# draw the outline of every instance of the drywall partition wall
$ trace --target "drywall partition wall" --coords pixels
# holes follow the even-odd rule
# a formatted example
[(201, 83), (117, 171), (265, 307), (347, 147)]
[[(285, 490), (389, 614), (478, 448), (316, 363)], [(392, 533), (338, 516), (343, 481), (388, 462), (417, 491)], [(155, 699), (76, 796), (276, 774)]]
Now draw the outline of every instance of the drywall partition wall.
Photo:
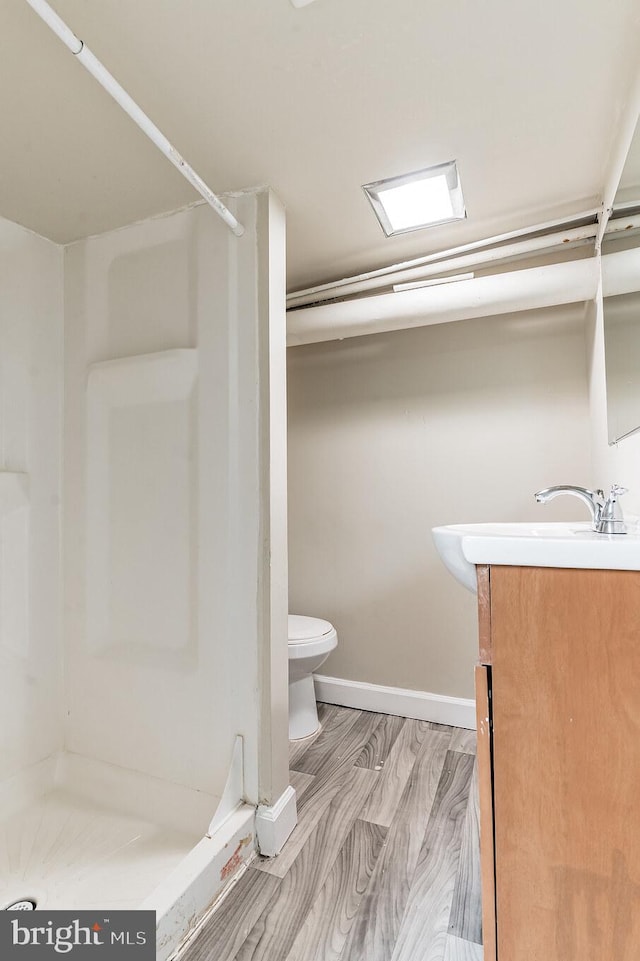
[(460, 587), (438, 560), (429, 532), (433, 526), (445, 523), (583, 518), (580, 504), (569, 499), (542, 507), (534, 502), (533, 491), (555, 483), (579, 483), (590, 474), (589, 424), (582, 308), (565, 307), (436, 326), (289, 349), (289, 454), (290, 610), (327, 618), (336, 625), (340, 643), (323, 667), (322, 675), (465, 698), (473, 696), (473, 668), (477, 655), (476, 597)]
[(265, 191), (239, 195), (229, 201), (247, 229), (242, 239), (235, 238), (206, 205), (200, 205), (73, 245), (66, 250), (65, 571), (67, 746), (72, 751), (216, 795), (222, 793), (236, 734), (244, 736), (246, 798), (258, 802), (261, 658), (271, 642), (270, 625), (256, 599), (269, 593), (270, 573), (262, 569), (270, 538), (262, 530), (270, 501), (262, 483), (265, 409), (268, 418), (269, 393), (261, 397), (269, 366), (268, 342), (260, 340), (270, 323), (268, 296), (263, 289), (264, 234), (274, 199)]
[(287, 530), (287, 380), (285, 254), (285, 210), (272, 192), (260, 193), (257, 240), (259, 280), (258, 318), (259, 354), (262, 366), (259, 402), (260, 470), (259, 483), (262, 493), (261, 539), (263, 555), (258, 581), (259, 591), (258, 608), (263, 622), (260, 631), (271, 639), (270, 644), (263, 644), (260, 667), (261, 713), (261, 733), (259, 777), (259, 797), (265, 804), (270, 805), (282, 796), (289, 783), (288, 716), (288, 553)]
[(37, 777), (38, 763), (62, 748), (60, 595), (61, 591), (59, 518), (61, 434), (62, 322), (63, 303), (62, 252), (58, 247), (15, 224), (0, 219), (0, 781), (28, 771)]

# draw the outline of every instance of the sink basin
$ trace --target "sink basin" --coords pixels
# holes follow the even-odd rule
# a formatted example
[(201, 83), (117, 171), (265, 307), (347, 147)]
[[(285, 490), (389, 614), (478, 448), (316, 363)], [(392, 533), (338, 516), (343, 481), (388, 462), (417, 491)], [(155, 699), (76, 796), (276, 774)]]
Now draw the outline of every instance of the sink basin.
[(449, 571), (468, 590), (476, 592), (476, 564), (485, 564), (546, 567), (640, 570), (640, 538), (636, 532), (623, 535), (606, 535), (595, 533), (588, 524), (561, 522), (557, 523), (485, 523), (452, 525), (437, 527), (432, 530), (433, 539), (441, 559)]

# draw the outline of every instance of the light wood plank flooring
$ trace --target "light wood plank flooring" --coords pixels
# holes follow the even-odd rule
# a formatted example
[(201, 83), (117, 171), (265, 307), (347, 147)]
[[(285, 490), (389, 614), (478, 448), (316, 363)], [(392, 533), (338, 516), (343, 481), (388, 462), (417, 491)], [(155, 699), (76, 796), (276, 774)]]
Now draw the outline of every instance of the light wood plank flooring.
[(181, 954), (180, 961), (482, 961), (477, 794), (474, 733), (440, 725), (320, 704), (321, 730), (317, 736), (290, 744), (291, 781), (298, 797), (298, 825), (278, 858), (255, 861)]

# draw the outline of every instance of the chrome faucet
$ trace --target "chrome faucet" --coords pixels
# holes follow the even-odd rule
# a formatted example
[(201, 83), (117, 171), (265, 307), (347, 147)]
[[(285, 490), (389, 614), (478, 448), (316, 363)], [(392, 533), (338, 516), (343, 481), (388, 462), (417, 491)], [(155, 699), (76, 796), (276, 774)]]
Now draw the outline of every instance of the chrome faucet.
[(628, 490), (614, 484), (605, 500), (604, 492), (600, 489), (593, 491), (580, 487), (569, 485), (549, 487), (535, 493), (535, 498), (538, 503), (545, 503), (557, 496), (563, 494), (573, 495), (584, 501), (590, 510), (592, 518), (592, 528), (596, 533), (611, 534), (627, 534), (627, 529), (618, 498)]

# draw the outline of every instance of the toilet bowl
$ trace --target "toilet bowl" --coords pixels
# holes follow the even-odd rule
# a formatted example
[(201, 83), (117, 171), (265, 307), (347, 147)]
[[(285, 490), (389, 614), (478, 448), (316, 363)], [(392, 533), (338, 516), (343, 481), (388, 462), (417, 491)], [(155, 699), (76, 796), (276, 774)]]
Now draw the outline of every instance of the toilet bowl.
[(288, 622), (289, 692), (289, 739), (299, 739), (309, 736), (318, 730), (319, 726), (312, 673), (319, 668), (329, 654), (337, 645), (337, 634), (335, 629), (328, 621), (312, 617), (297, 615), (289, 615)]

